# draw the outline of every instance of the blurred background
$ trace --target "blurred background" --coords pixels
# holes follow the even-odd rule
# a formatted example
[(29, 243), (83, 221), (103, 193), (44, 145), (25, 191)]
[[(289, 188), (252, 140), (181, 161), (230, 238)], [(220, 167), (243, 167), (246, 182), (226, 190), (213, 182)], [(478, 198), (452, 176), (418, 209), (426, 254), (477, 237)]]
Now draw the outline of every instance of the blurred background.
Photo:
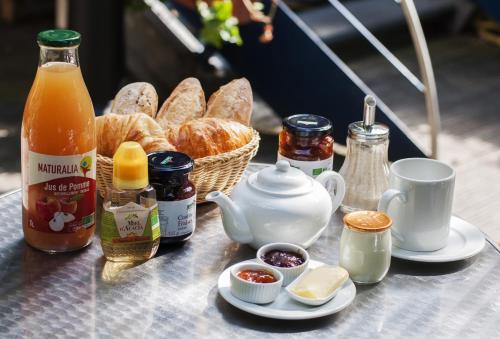
[[(97, 114), (101, 114), (121, 86), (134, 81), (146, 81), (154, 84), (162, 102), (180, 80), (190, 76), (200, 79), (207, 97), (230, 79), (246, 76), (252, 84), (255, 98), (253, 124), (262, 134), (261, 148), (255, 160), (262, 162), (275, 162), (281, 118), (292, 114), (310, 113), (328, 116), (333, 121), (336, 144), (335, 167), (342, 165), (347, 125), (362, 118), (362, 99), (367, 94), (373, 94), (378, 100), (377, 120), (388, 124), (391, 129), (390, 161), (415, 156), (436, 157), (454, 166), (457, 171), (454, 213), (479, 226), (496, 241), (500, 241), (500, 184), (500, 1), (486, 0), (276, 0), (272, 1), (230, 0), (207, 1), (185, 0), (160, 1), (74, 0), (0, 0), (0, 91), (0, 194), (20, 187), (20, 127), (24, 103), (36, 71), (38, 59), (37, 33), (48, 28), (65, 27), (82, 32), (80, 59), (83, 73)], [(432, 65), (424, 63), (429, 55)], [(418, 33), (421, 26), (426, 38)]]

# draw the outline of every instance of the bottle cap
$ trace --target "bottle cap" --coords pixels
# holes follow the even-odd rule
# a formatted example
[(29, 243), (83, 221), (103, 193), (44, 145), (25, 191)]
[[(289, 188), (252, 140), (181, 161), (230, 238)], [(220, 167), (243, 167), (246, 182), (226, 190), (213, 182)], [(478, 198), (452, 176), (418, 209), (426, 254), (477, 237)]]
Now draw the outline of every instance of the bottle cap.
[(136, 142), (130, 141), (122, 143), (118, 148), (113, 157), (113, 187), (117, 189), (140, 189), (149, 186), (148, 175), (148, 161), (147, 156), (141, 145)]
[(148, 154), (148, 161), (149, 171), (150, 175), (156, 175), (160, 176), (164, 174), (185, 174), (193, 171), (194, 163), (193, 159), (184, 153), (172, 151), (165, 151), (163, 152), (155, 152)]
[(52, 29), (38, 33), (37, 37), (37, 41), (39, 45), (53, 47), (68, 47), (79, 46), (81, 39), (81, 35), (77, 31), (62, 29)]

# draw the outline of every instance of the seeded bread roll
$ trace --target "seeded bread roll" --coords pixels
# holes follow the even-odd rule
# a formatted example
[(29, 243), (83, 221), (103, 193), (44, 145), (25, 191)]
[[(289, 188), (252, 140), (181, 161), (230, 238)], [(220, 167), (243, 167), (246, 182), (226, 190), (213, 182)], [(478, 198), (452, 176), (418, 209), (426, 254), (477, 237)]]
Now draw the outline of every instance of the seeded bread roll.
[(197, 78), (187, 78), (178, 84), (177, 86), (162, 106), (156, 116), (156, 120), (162, 128), (166, 129), (174, 126), (178, 126), (186, 122), (196, 119), (201, 118), (205, 112), (206, 108), (205, 95), (200, 83)]
[(131, 83), (123, 87), (116, 95), (111, 108), (111, 113), (122, 114), (126, 115), (128, 114), (143, 113), (154, 118), (156, 114), (158, 106), (158, 96), (155, 89), (151, 84), (144, 82), (134, 82), (136, 83)]
[(146, 153), (150, 153), (156, 151), (162, 151), (175, 150), (175, 147), (169, 143), (166, 139), (164, 132), (154, 119), (145, 114), (141, 113), (125, 115), (110, 113), (103, 116), (96, 117), (97, 153), (111, 158), (121, 143), (127, 141), (136, 141), (142, 146)]
[(246, 78), (242, 78), (240, 79), (236, 79), (225, 85), (220, 87), (218, 91), (212, 94), (208, 102), (208, 108), (205, 117), (213, 117), (232, 120), (239, 122), (247, 126), (250, 125), (250, 121), (253, 107), (253, 96), (251, 86)]
[(220, 154), (234, 150), (247, 144), (251, 141), (253, 134), (251, 128), (237, 122), (218, 118), (202, 118), (190, 121), (180, 126), (172, 128), (166, 130), (166, 135), (169, 142), (176, 147), (177, 151), (185, 153), (195, 159), (213, 155)]

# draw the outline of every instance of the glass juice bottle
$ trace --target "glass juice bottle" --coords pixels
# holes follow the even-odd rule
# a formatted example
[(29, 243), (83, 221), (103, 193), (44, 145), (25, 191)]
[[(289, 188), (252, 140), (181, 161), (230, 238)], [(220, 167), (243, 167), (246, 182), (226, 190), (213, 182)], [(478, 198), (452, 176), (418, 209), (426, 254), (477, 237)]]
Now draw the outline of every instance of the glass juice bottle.
[(103, 206), (103, 210), (101, 218), (101, 243), (104, 254), (107, 260), (121, 262), (145, 261), (155, 255), (160, 243), (160, 229), (158, 213), (158, 207), (155, 189), (149, 185), (147, 155), (138, 143), (130, 141), (121, 144), (113, 157), (113, 171), (112, 188), (107, 191)]
[(36, 248), (50, 253), (72, 251), (88, 245), (92, 240), (95, 227), (96, 192), (96, 151), (95, 116), (91, 100), (80, 70), (77, 50), (80, 43), (80, 33), (68, 30), (49, 30), (38, 33), (37, 40), (40, 47), (40, 59), (35, 79), (25, 105), (21, 135), (21, 152), (23, 199), (22, 213), (24, 237), (27, 243)]

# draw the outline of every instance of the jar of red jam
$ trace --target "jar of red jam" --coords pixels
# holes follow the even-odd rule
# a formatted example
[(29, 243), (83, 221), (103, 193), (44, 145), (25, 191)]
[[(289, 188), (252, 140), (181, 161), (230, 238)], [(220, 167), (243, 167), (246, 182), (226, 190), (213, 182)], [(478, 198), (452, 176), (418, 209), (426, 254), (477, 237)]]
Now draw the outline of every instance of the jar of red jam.
[(160, 244), (171, 244), (183, 242), (190, 238), (195, 229), (196, 219), (196, 188), (189, 179), (189, 174), (193, 171), (194, 163), (193, 159), (184, 153), (169, 151), (164, 152), (156, 152), (148, 155), (148, 165), (150, 185), (155, 188), (157, 197), (160, 227), (161, 233)]
[(314, 178), (326, 170), (332, 170), (333, 164), (333, 145), (332, 124), (330, 120), (324, 117), (310, 114), (301, 114), (288, 117), (283, 120), (283, 128), (279, 136), (279, 143), (278, 160), (285, 160), (289, 161), (290, 165), (299, 169), (308, 175)]

